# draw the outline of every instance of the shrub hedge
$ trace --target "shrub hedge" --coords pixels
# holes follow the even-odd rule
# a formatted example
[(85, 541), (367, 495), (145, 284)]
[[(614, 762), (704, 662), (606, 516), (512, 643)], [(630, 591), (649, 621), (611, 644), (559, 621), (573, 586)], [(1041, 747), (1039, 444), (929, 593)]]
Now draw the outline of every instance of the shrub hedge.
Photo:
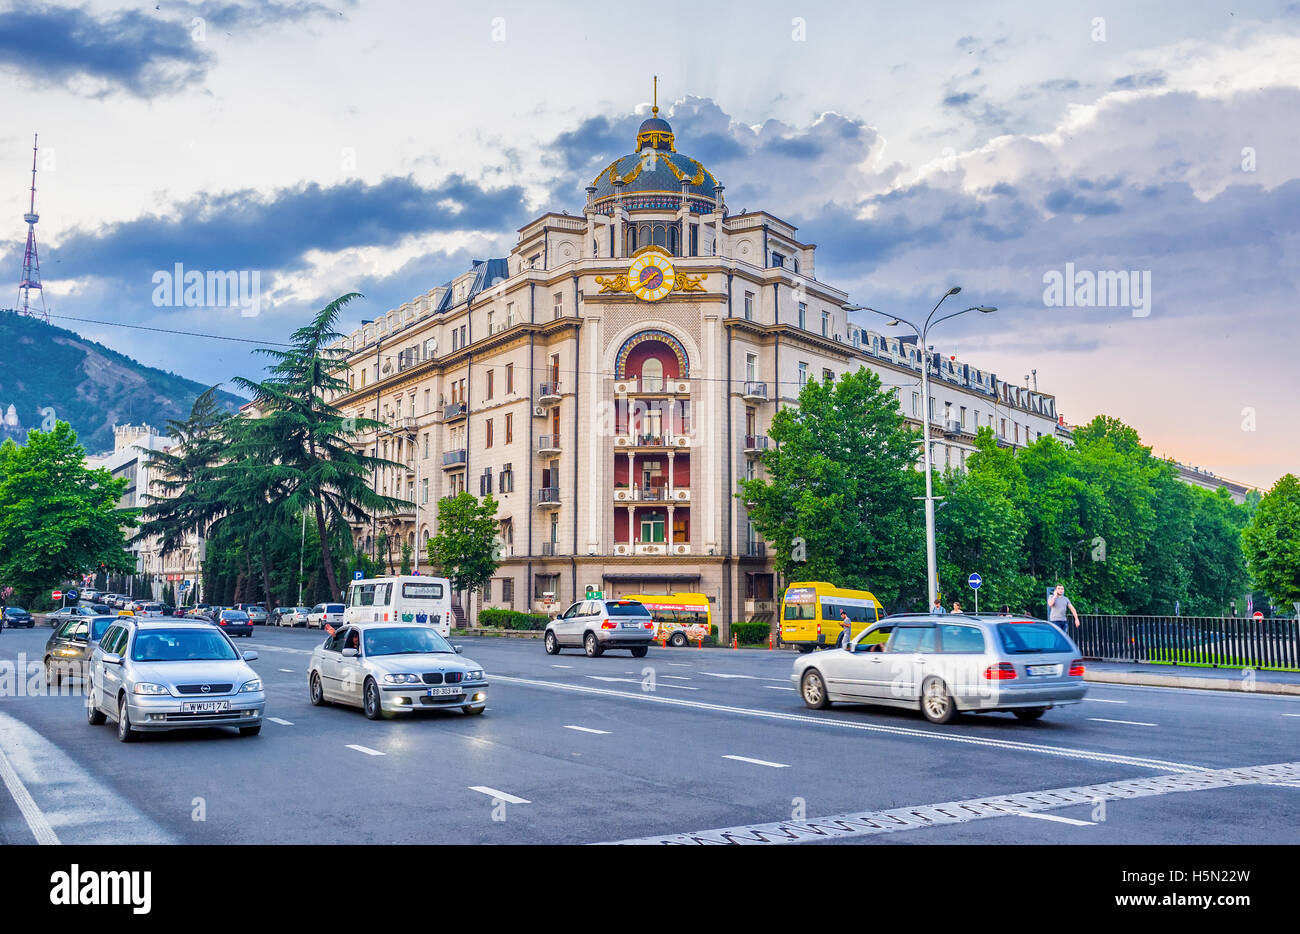
[(731, 631), (736, 637), (738, 643), (744, 645), (753, 645), (766, 644), (772, 628), (768, 622), (732, 622)]
[(543, 630), (551, 618), (544, 614), (533, 614), (507, 609), (486, 608), (480, 611), (478, 617), (478, 626), (483, 627), (509, 629), (518, 630)]

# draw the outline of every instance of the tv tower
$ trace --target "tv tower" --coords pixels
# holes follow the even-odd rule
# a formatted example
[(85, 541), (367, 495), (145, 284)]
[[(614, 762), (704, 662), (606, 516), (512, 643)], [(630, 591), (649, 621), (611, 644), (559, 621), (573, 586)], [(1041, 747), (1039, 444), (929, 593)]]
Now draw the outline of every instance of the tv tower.
[[(44, 323), (49, 324), (49, 314), (47, 309), (40, 277), (39, 259), (35, 231), (35, 226), (40, 217), (35, 211), (37, 143), (38, 136), (34, 135), (32, 176), (29, 212), (24, 215), (24, 219), (28, 226), (22, 273), (18, 289), (21, 306), (20, 311), (23, 315), (40, 318)], [(31, 307), (31, 294), (33, 290), (38, 293), (39, 310), (33, 311)]]

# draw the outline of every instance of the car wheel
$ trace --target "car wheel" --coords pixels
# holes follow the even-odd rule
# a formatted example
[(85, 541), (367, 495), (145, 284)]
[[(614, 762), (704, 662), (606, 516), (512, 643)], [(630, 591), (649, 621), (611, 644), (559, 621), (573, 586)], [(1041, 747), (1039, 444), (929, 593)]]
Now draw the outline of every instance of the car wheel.
[(318, 672), (312, 672), (309, 681), (309, 695), (310, 701), (313, 706), (323, 706), (327, 704), (323, 694), (323, 690)]
[(382, 706), (380, 693), (376, 683), (373, 679), (367, 679), (363, 689), (363, 709), (367, 718), (373, 720), (383, 719), (385, 715)]
[(553, 631), (548, 631), (545, 636), (544, 642), (546, 653), (550, 655), (559, 655), (560, 649), (557, 637)]
[(634, 647), (630, 649), (631, 655), (636, 658), (642, 658), (646, 656), (648, 651), (648, 646), (640, 646), (638, 647)]
[(925, 680), (922, 686), (921, 699), (921, 709), (927, 720), (936, 724), (944, 724), (953, 720), (957, 713), (956, 704), (943, 681), (936, 677), (930, 677)]
[(94, 726), (98, 726), (103, 725), (106, 721), (106, 715), (95, 705), (94, 698), (95, 696), (93, 683), (87, 685), (87, 720), (89, 725)]
[(603, 656), (603, 649), (599, 646), (598, 641), (594, 633), (588, 632), (584, 638), (584, 647), (586, 655), (594, 658)]
[(814, 650), (814, 646), (801, 644), (797, 646), (797, 649), (800, 654), (808, 654)]
[(62, 681), (62, 672), (54, 667), (51, 657), (44, 658), (44, 670), (45, 682), (47, 686), (56, 687), (60, 685)]
[(486, 708), (485, 703), (484, 705), (462, 707), (463, 714), (472, 716), (481, 715)]
[(688, 639), (685, 633), (681, 632), (674, 632), (668, 642), (675, 647), (685, 647), (688, 643)]
[(240, 727), (239, 732), (241, 736), (255, 736), (259, 734), (262, 728), (260, 723), (254, 726)]
[(118, 708), (118, 715), (117, 736), (119, 740), (124, 743), (132, 742), (137, 738), (138, 734), (130, 725), (127, 699), (124, 695), (119, 701)]
[(813, 709), (825, 709), (831, 705), (823, 678), (816, 669), (807, 669), (801, 679), (801, 694), (806, 705)]
[(1048, 708), (1043, 707), (1033, 708), (1017, 709), (1013, 711), (1014, 715), (1019, 719), (1023, 721), (1032, 721), (1037, 720), (1045, 714)]

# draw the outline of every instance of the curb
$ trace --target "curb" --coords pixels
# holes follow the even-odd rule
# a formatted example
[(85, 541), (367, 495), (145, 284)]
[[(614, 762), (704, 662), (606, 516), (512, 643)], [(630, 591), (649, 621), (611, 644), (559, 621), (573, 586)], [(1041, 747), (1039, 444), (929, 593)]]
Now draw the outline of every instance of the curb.
[(1084, 676), (1086, 682), (1197, 689), (1244, 693), (1300, 696), (1300, 684), (1256, 680), (1250, 688), (1246, 687), (1247, 682), (1237, 679), (1166, 675), (1131, 672), (1098, 671), (1089, 669)]

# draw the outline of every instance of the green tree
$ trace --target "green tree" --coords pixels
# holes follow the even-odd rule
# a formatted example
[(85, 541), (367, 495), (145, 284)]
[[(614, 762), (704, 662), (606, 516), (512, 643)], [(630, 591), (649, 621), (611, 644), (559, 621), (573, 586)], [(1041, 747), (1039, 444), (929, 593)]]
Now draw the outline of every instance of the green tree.
[(403, 541), (401, 548), (400, 565), (399, 573), (402, 575), (408, 575), (412, 573), (413, 553), (413, 549), (409, 541)]
[(0, 446), (0, 584), (13, 586), (20, 597), (26, 601), (102, 564), (107, 572), (128, 573), (135, 567), (125, 548), (125, 530), (133, 524), (136, 511), (117, 508), (128, 480), (114, 477), (106, 470), (85, 467), (85, 452), (68, 423), (58, 422), (50, 432), (30, 431), (22, 448), (9, 439)]
[(490, 493), (481, 502), (473, 494), (462, 492), (456, 495), (440, 499), (438, 503), (438, 533), (429, 539), (427, 546), (428, 557), (432, 566), (451, 581), (454, 590), (478, 590), (492, 577), (499, 565), (497, 502)]
[(1193, 504), (1192, 514), (1193, 528), (1190, 545), (1191, 588), (1183, 613), (1190, 616), (1220, 616), (1229, 614), (1231, 601), (1245, 592), (1247, 578), (1242, 545), (1242, 532), (1249, 512), (1245, 506), (1236, 504), (1226, 489), (1211, 491), (1195, 486), (1189, 486)]
[(922, 509), (916, 498), (923, 486), (923, 477), (914, 469), (919, 453), (916, 434), (900, 416), (895, 395), (882, 387), (877, 375), (863, 367), (834, 381), (811, 381), (801, 390), (798, 407), (781, 408), (775, 415), (768, 433), (776, 444), (761, 455), (765, 477), (739, 481), (740, 495), (757, 530), (773, 547), (776, 569), (789, 580), (827, 580), (842, 586), (872, 590), (886, 606), (925, 600)]
[(1258, 506), (1241, 536), (1242, 551), (1250, 574), (1256, 584), (1279, 606), (1287, 607), (1300, 600), (1300, 479), (1289, 473), (1279, 479), (1259, 501)]

